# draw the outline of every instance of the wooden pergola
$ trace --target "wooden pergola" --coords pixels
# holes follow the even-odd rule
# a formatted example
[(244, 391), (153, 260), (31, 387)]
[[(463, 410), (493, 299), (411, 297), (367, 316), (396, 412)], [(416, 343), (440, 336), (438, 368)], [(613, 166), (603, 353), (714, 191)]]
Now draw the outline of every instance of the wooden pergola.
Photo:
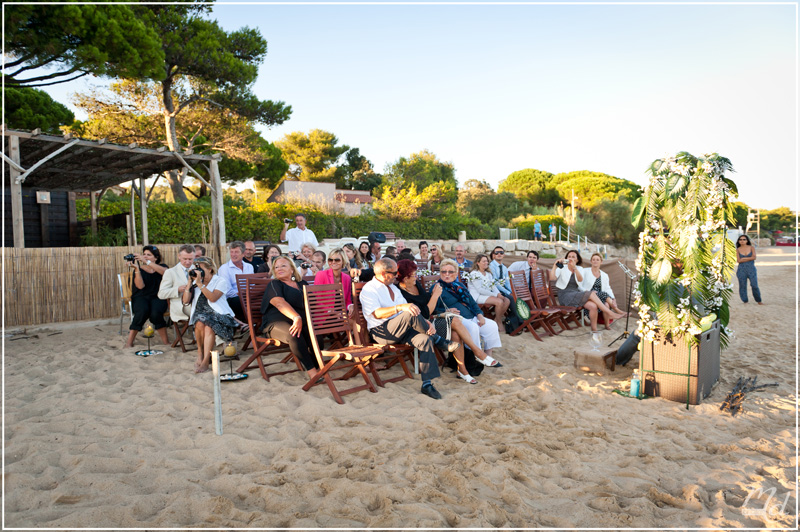
[[(186, 169), (209, 188), (212, 198), (212, 219), (211, 242), (219, 246), (226, 242), (222, 187), (218, 166), (221, 155), (180, 154), (163, 148), (154, 149), (140, 148), (135, 144), (125, 145), (110, 144), (104, 141), (42, 134), (37, 130), (30, 132), (3, 128), (4, 150), (2, 154), (4, 182), (10, 187), (14, 241), (14, 247), (25, 248), (23, 227), (22, 198), (22, 184), (47, 190), (90, 191), (93, 204), (91, 216), (95, 217), (94, 192), (131, 180), (131, 214), (134, 213), (134, 190), (138, 193), (140, 200), (143, 244), (148, 245), (146, 178), (169, 171)], [(210, 182), (201, 176), (191, 165), (207, 164), (210, 171)]]

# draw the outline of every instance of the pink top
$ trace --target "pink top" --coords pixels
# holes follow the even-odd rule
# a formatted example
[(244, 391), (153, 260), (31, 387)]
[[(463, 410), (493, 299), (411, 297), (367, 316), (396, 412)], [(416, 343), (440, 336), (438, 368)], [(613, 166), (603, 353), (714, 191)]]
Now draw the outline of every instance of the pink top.
[[(345, 305), (348, 307), (352, 304), (352, 280), (348, 273), (343, 271), (341, 275), (344, 294)], [(327, 269), (316, 272), (314, 279), (314, 285), (325, 284), (335, 284), (334, 275), (332, 269)]]

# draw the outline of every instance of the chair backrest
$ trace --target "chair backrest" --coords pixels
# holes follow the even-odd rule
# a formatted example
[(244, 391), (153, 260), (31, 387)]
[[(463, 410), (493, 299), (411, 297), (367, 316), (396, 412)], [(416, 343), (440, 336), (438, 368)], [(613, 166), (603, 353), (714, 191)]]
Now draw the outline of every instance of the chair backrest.
[(464, 284), (466, 286), (468, 286), (468, 276), (470, 272), (467, 268), (459, 268), (458, 280)]
[(427, 270), (429, 269), (429, 265), (428, 261), (422, 260), (415, 260), (416, 266), (417, 264), (418, 269), (423, 270)]
[(512, 292), (515, 299), (521, 299), (527, 302), (532, 302), (531, 292), (529, 288), (525, 271), (515, 271), (509, 272), (510, 276), (510, 283), (512, 288)]
[(132, 291), (133, 273), (129, 271), (118, 274), (118, 278), (120, 290), (121, 297), (123, 306), (131, 300), (132, 295)]
[(315, 277), (315, 275), (305, 275), (307, 276), (303, 276), (302, 280), (307, 281), (305, 282), (309, 285), (314, 285)]
[(272, 279), (262, 276), (256, 277), (257, 274), (246, 274), (245, 297), (242, 302), (246, 313), (251, 339), (255, 344), (255, 338), (260, 332), (263, 317), (261, 312), (261, 308), (265, 292)]
[(363, 314), (360, 302), (360, 294), (366, 282), (353, 282), (351, 286), (352, 292), (352, 298), (354, 306), (355, 319), (359, 330), (358, 332), (359, 342), (362, 345), (368, 345), (370, 342), (366, 319)]
[(433, 275), (423, 276), (421, 279), (422, 284), (425, 291), (429, 292), (435, 283), (440, 279), (440, 275), (436, 274), (438, 275)]
[(244, 308), (246, 293), (245, 293), (248, 280), (258, 278), (265, 279), (269, 279), (271, 274), (267, 272), (261, 272), (263, 273), (245, 274), (237, 274), (236, 279), (237, 289), (238, 295)]
[(345, 305), (343, 289), (342, 284), (323, 284), (321, 285), (310, 285), (304, 286), (303, 293), (306, 312), (306, 325), (320, 368), (325, 366), (320, 353), (321, 349), (317, 336), (346, 332), (351, 344), (353, 343), (352, 330)]
[(547, 282), (546, 271), (542, 269), (538, 269), (534, 270), (531, 270), (531, 282), (533, 290), (533, 297), (535, 305), (540, 308), (545, 308), (551, 304), (550, 294), (548, 290)]

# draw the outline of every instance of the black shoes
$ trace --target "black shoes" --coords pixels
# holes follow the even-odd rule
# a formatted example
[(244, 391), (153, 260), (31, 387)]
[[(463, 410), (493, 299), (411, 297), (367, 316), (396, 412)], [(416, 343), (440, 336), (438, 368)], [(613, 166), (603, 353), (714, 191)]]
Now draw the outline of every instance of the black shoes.
[(445, 352), (451, 353), (458, 349), (460, 344), (457, 342), (449, 341), (442, 337), (437, 335), (432, 335), (431, 337), (436, 347)]
[(432, 384), (430, 385), (424, 386), (421, 388), (421, 392), (426, 395), (434, 399), (441, 399), (442, 395), (438, 392)]

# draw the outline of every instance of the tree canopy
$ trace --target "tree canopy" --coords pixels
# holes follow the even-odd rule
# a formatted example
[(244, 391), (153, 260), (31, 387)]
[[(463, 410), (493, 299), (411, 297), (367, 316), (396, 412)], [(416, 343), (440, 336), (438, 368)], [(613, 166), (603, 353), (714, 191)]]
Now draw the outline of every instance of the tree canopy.
[(513, 172), (504, 180), (499, 183), (498, 188), (498, 192), (506, 192), (512, 194), (521, 200), (526, 201), (532, 205), (545, 205), (552, 206), (562, 200), (553, 183), (553, 174), (548, 172), (530, 168)]
[(603, 200), (613, 201), (617, 199), (620, 192), (630, 203), (641, 195), (640, 187), (636, 183), (598, 172), (579, 171), (559, 174), (553, 180), (559, 182), (555, 188), (565, 200), (570, 201), (573, 189), (576, 196), (575, 205), (580, 208), (589, 209)]
[(337, 169), (335, 165), (341, 156), (351, 148), (346, 145), (337, 145), (338, 139), (334, 134), (320, 129), (314, 129), (307, 134), (299, 131), (286, 134), (283, 138), (275, 143), (283, 154), (283, 158), (290, 165), (285, 177), (304, 181), (331, 182), (336, 181)]
[(54, 100), (44, 91), (23, 87), (5, 87), (5, 119), (8, 126), (15, 129), (24, 129), (31, 130), (40, 128), (43, 132), (57, 134), (59, 133), (59, 126), (71, 124), (74, 120), (74, 114), (64, 105)]
[(485, 222), (490, 222), (503, 219), (507, 221), (518, 215), (520, 211), (520, 202), (514, 194), (507, 192), (496, 193), (486, 181), (480, 181), (473, 179), (467, 181), (458, 192), (457, 209), (461, 214), (477, 218)]
[(35, 87), (63, 83), (90, 74), (102, 77), (138, 78), (159, 77), (164, 71), (164, 55), (158, 34), (137, 15), (134, 8), (128, 5), (104, 3), (93, 5), (80, 5), (72, 2), (54, 5), (5, 3), (4, 8), (5, 23), (4, 42), (8, 59), (5, 63), (3, 72), (6, 85)]

